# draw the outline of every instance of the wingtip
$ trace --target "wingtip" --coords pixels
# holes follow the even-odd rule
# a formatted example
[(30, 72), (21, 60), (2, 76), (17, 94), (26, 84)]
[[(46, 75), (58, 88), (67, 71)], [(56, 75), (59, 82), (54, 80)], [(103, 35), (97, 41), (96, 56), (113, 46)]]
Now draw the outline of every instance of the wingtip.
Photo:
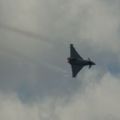
[(70, 43), (70, 46), (73, 46), (73, 43)]
[(76, 78), (76, 74), (75, 76), (73, 73), (72, 78)]

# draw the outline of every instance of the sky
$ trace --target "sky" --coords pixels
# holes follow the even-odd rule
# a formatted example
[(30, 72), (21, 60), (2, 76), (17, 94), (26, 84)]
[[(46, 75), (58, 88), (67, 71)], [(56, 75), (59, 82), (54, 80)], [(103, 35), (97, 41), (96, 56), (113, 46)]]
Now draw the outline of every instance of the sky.
[[(118, 0), (53, 0), (49, 1), (45, 0), (0, 0), (0, 120), (74, 120), (120, 120), (120, 78), (120, 39), (119, 41), (120, 35), (120, 1)], [(69, 47), (69, 43), (73, 43), (76, 49), (85, 60), (89, 57), (97, 64), (89, 70), (87, 67), (83, 68), (76, 78), (72, 78), (71, 68), (66, 59), (70, 54)]]

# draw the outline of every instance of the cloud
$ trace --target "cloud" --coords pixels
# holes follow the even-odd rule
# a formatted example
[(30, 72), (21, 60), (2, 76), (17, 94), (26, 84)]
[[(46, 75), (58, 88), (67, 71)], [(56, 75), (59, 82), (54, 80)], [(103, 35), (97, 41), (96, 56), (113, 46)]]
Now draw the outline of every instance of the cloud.
[[(0, 95), (0, 120), (17, 120), (21, 119), (26, 120), (39, 120), (37, 119), (46, 120), (70, 120), (74, 119), (79, 120), (79, 119), (86, 120), (116, 120), (120, 119), (119, 113), (120, 109), (119, 103), (120, 99), (119, 92), (120, 94), (119, 79), (119, 63), (120, 58), (119, 54), (120, 50), (119, 45), (119, 9), (117, 0), (113, 3), (113, 1), (87, 0), (64, 1), (60, 0), (51, 0), (50, 2), (45, 0), (38, 1), (28, 0), (30, 1), (2, 0), (0, 2), (1, 7), (0, 16), (0, 24), (2, 24), (0, 31), (0, 37), (1, 35), (0, 44)], [(76, 79), (71, 78), (71, 67), (66, 63), (66, 59), (69, 54), (69, 43), (74, 43), (77, 50), (84, 58), (89, 57), (95, 61), (97, 65), (93, 68), (89, 70), (86, 68), (82, 70)]]
[[(51, 2), (46, 1), (42, 1), (42, 0), (38, 2), (34, 1), (26, 2), (23, 1), (19, 2), (15, 0), (11, 0), (10, 4), (5, 5), (7, 4), (4, 2), (2, 2), (3, 6), (2, 8), (3, 13), (1, 15), (1, 19), (2, 23), (12, 26), (10, 29), (27, 35), (39, 39), (39, 38), (44, 41), (48, 41), (52, 43), (55, 47), (55, 51), (60, 52), (56, 50), (60, 45), (59, 46), (60, 42), (62, 46), (64, 44), (68, 45), (71, 42), (78, 44), (78, 45), (82, 55), (83, 53), (87, 56), (89, 55), (94, 56), (97, 61), (102, 57), (103, 60), (102, 65), (104, 60), (107, 64), (107, 62), (114, 62), (113, 57), (116, 61), (119, 61), (119, 57), (118, 54), (120, 50), (119, 49), (119, 12), (118, 14), (119, 8), (115, 6), (117, 6), (117, 0), (114, 4), (110, 4), (111, 2), (106, 1), (92, 0), (88, 0), (82, 1), (84, 0), (77, 1), (79, 0), (71, 1), (61, 1), (57, 0), (57, 1), (52, 0)], [(12, 3), (16, 4), (16, 8), (15, 6), (14, 8)], [(13, 28), (19, 28), (18, 30)]]
[[(118, 6), (116, 9), (117, 3), (112, 4), (108, 4), (108, 1), (90, 0), (61, 1), (57, 0), (57, 1), (52, 0), (51, 2), (45, 1), (22, 1), (11, 0), (7, 5), (8, 1), (1, 1), (1, 16), (0, 20), (3, 25), (1, 28), (0, 52), (1, 58), (1, 90), (11, 90), (19, 92), (19, 91), (23, 90), (25, 94), (33, 95), (33, 92), (36, 95), (45, 96), (57, 93), (57, 91), (60, 95), (69, 93), (67, 87), (71, 86), (71, 91), (72, 95), (76, 90), (75, 87), (79, 82), (71, 82), (70, 70), (66, 61), (67, 56), (69, 56), (69, 43), (72, 42), (74, 43), (76, 48), (80, 54), (84, 57), (91, 57), (96, 63), (103, 71), (110, 71), (113, 73), (119, 73), (119, 35), (118, 31), (119, 27), (119, 19)], [(38, 35), (45, 36), (42, 41), (39, 41)], [(63, 90), (60, 94), (59, 90), (62, 88)], [(17, 5), (13, 7), (13, 3)], [(52, 92), (56, 89), (56, 92)], [(50, 91), (47, 93), (48, 89)], [(55, 87), (58, 86), (58, 88)]]
[[(62, 119), (64, 120), (64, 119), (68, 120), (67, 119), (73, 120), (72, 119), (76, 118), (76, 120), (82, 119), (85, 120), (97, 120), (95, 119), (102, 120), (106, 120), (110, 119), (111, 120), (115, 119), (116, 120), (120, 119), (118, 112), (120, 108), (119, 103), (120, 96), (119, 95), (120, 88), (119, 90), (119, 78), (112, 76), (108, 73), (106, 73), (100, 80), (99, 84), (91, 81), (90, 83), (85, 90), (83, 94), (76, 94), (76, 97), (73, 98), (72, 102), (70, 102), (64, 110), (62, 110), (63, 115)], [(94, 79), (97, 80), (97, 78)]]
[[(83, 57), (91, 57), (95, 62), (96, 60), (98, 65), (104, 69), (109, 67), (112, 63), (114, 69), (116, 69), (115, 63), (117, 63), (118, 69), (119, 70), (119, 37), (118, 28), (119, 30), (119, 13), (117, 12), (119, 8), (115, 8), (117, 5), (117, 0), (114, 4), (110, 4), (106, 1), (92, 0), (59, 1), (59, 0), (55, 1), (53, 0), (50, 2), (41, 0), (40, 2), (34, 1), (21, 1), (11, 0), (9, 3), (8, 0), (3, 1), (1, 0), (1, 16), (0, 21), (5, 24), (2, 27), (6, 29), (6, 30), (1, 29), (1, 41), (0, 39), (1, 47), (1, 54), (4, 56), (8, 56), (4, 58), (15, 62), (15, 66), (18, 71), (19, 61), (22, 65), (23, 60), (28, 66), (32, 66), (31, 64), (37, 64), (33, 66), (37, 66), (40, 64), (44, 64), (45, 68), (50, 68), (54, 71), (60, 71), (68, 69), (65, 61), (69, 53), (69, 43), (72, 42), (74, 43), (77, 49)], [(38, 35), (45, 36), (42, 41), (39, 41)], [(38, 41), (34, 40), (36, 35)], [(37, 71), (39, 68), (33, 68)], [(39, 72), (43, 73), (41, 68)], [(13, 3), (17, 5), (13, 7)], [(45, 42), (49, 40), (51, 42)], [(48, 80), (49, 78), (44, 77)], [(53, 73), (51, 78), (53, 78)], [(46, 67), (45, 66), (50, 66)]]
[(88, 74), (89, 79), (89, 85), (84, 83), (88, 83), (88, 80), (86, 76), (83, 76), (83, 82), (84, 90), (80, 88), (77, 91), (77, 92), (66, 101), (65, 96), (61, 99), (61, 98), (57, 96), (51, 97), (47, 97), (49, 98), (41, 102), (38, 98), (34, 101), (26, 103), (21, 102), (21, 101), (17, 95), (13, 93), (11, 94), (5, 94), (1, 93), (0, 96), (0, 119), (2, 120), (6, 120), (8, 119), (13, 120), (17, 120), (21, 119), (26, 120), (39, 120), (37, 119), (46, 120), (71, 120), (75, 119), (77, 120), (81, 119), (86, 120), (97, 120), (95, 119), (102, 120), (118, 120), (120, 119), (119, 110), (120, 112), (120, 107), (119, 103), (120, 99), (120, 94), (119, 96), (120, 90), (119, 85), (120, 83), (119, 78), (114, 76), (109, 73), (103, 74), (100, 78), (98, 77), (99, 71), (95, 72), (97, 73), (95, 74), (94, 70)]

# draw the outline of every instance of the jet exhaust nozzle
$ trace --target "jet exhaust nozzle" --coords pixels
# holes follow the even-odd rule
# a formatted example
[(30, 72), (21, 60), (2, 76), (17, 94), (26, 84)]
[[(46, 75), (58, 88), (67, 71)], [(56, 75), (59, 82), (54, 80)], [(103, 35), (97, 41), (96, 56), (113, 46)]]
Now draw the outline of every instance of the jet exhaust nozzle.
[(89, 64), (89, 69), (93, 66), (91, 65), (95, 65), (95, 63), (90, 60), (92, 59), (88, 58)]

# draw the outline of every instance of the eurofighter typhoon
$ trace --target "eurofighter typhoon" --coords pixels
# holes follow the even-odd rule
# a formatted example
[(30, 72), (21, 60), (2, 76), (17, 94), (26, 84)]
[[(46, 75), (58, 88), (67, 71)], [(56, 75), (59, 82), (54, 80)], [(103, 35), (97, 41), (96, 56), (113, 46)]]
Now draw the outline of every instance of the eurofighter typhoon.
[(84, 60), (78, 53), (75, 49), (73, 45), (74, 44), (70, 44), (70, 56), (71, 57), (67, 58), (68, 62), (71, 66), (72, 72), (72, 77), (76, 77), (78, 73), (83, 67), (88, 65), (90, 69), (91, 68), (93, 64), (94, 65), (96, 64), (94, 62), (90, 60), (90, 58), (87, 59), (89, 60)]

